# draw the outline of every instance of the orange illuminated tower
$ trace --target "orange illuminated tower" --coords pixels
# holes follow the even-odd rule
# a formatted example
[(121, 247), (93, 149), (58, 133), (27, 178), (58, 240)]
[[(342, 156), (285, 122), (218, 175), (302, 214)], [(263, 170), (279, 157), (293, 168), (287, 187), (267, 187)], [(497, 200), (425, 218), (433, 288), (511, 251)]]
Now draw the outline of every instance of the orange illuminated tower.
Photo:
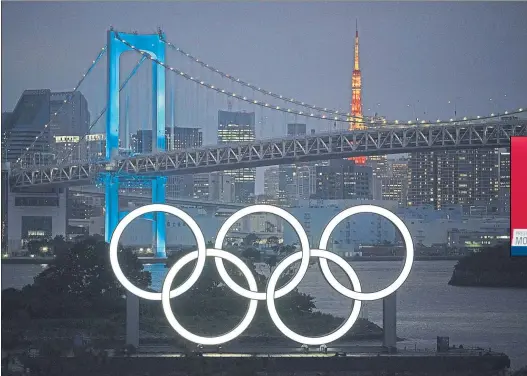
[[(366, 129), (363, 119), (361, 93), (362, 86), (361, 83), (361, 72), (359, 66), (359, 41), (358, 26), (356, 22), (356, 30), (354, 52), (354, 67), (352, 75), (352, 91), (351, 108), (350, 115), (351, 113), (349, 130), (362, 129)], [(354, 157), (349, 160), (354, 160), (356, 164), (364, 165), (366, 162), (366, 157)]]

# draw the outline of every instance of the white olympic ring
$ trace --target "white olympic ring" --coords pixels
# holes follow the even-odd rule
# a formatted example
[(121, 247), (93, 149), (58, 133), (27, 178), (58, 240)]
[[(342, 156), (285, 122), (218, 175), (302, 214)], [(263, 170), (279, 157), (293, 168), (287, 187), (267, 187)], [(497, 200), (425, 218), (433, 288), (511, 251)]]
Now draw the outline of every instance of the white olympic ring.
[[(287, 211), (271, 205), (255, 205), (241, 209), (228, 218), (220, 229), (213, 249), (206, 249), (204, 237), (196, 222), (187, 214), (181, 210), (165, 204), (150, 204), (134, 210), (124, 217), (114, 231), (110, 244), (110, 262), (115, 275), (124, 287), (135, 295), (150, 300), (161, 300), (164, 312), (170, 324), (178, 334), (189, 341), (203, 345), (218, 345), (232, 340), (243, 333), (251, 323), (256, 313), (258, 300), (265, 300), (272, 321), (283, 334), (296, 342), (308, 345), (319, 345), (336, 341), (348, 332), (356, 321), (360, 312), (361, 302), (381, 299), (395, 292), (404, 282), (410, 273), (414, 257), (413, 241), (407, 227), (396, 215), (386, 209), (371, 205), (361, 205), (349, 208), (335, 216), (325, 228), (321, 237), (319, 249), (311, 249), (306, 233), (300, 223)], [(175, 215), (187, 223), (197, 240), (198, 250), (185, 255), (174, 264), (167, 273), (160, 293), (148, 292), (133, 285), (124, 275), (118, 263), (118, 243), (123, 231), (132, 220), (147, 213), (159, 211)], [(394, 283), (380, 291), (369, 293), (361, 292), (360, 282), (353, 268), (341, 257), (325, 249), (329, 241), (331, 233), (340, 222), (348, 217), (360, 213), (372, 213), (381, 215), (391, 221), (401, 233), (406, 246), (405, 262), (401, 273)], [(232, 290), (242, 296), (250, 299), (248, 310), (245, 316), (237, 327), (231, 331), (216, 337), (206, 337), (195, 335), (184, 328), (175, 317), (170, 304), (170, 299), (178, 296), (189, 290), (196, 281), (203, 270), (207, 256), (214, 257), (217, 269), (224, 283)], [(280, 262), (270, 276), (265, 292), (258, 292), (256, 281), (250, 270), (241, 259), (232, 254), (221, 249), (222, 244), (231, 226), (244, 216), (264, 212), (278, 215), (290, 223), (300, 238), (301, 250), (293, 253)], [(331, 333), (320, 337), (308, 337), (297, 334), (287, 327), (280, 318), (275, 308), (275, 299), (282, 297), (297, 287), (307, 272), (310, 257), (318, 257), (322, 272), (328, 283), (338, 292), (354, 301), (351, 313), (341, 326)], [(242, 273), (248, 281), (249, 290), (241, 287), (229, 276), (223, 263), (223, 259), (233, 263)], [(195, 259), (198, 259), (193, 271), (182, 285), (172, 290), (171, 286), (178, 272), (188, 263)], [(301, 260), (301, 264), (295, 276), (282, 288), (275, 291), (280, 276), (290, 265)], [(327, 260), (333, 261), (345, 272), (351, 283), (353, 290), (344, 287), (334, 276), (329, 268)]]

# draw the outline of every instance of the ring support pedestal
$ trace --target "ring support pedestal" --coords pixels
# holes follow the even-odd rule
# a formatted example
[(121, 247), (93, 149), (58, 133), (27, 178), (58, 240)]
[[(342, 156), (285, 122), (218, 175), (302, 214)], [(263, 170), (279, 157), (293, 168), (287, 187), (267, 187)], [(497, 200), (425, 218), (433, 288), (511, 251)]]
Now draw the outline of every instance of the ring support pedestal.
[(388, 350), (388, 352), (392, 353), (396, 352), (396, 344), (397, 340), (396, 329), (396, 291), (383, 299), (383, 347)]
[(139, 298), (131, 292), (127, 291), (126, 296), (126, 345), (133, 345), (136, 349), (139, 345)]

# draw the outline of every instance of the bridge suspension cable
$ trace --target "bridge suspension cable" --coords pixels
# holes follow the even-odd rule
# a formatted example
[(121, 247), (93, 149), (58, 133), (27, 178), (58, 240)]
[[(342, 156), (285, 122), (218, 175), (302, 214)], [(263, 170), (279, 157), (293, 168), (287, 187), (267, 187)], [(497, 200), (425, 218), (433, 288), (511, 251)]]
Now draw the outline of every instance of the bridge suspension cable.
[[(90, 133), (91, 130), (97, 123), (102, 117), (107, 110), (107, 105), (101, 111), (89, 127), (88, 131), (80, 140), (76, 145), (70, 148), (66, 156), (63, 157), (59, 163), (59, 165), (65, 162), (68, 157), (69, 157), (76, 147), (78, 148), (85, 139)], [(142, 56), (136, 65), (131, 72), (123, 82), (119, 89), (119, 93), (124, 89), (130, 80), (137, 72), (140, 67), (146, 59), (146, 57)]]
[[(29, 152), (34, 146), (39, 138), (43, 135), (48, 127), (59, 113), (61, 113), (64, 107), (74, 96), (70, 94), (68, 98), (69, 99), (65, 99), (60, 107), (57, 111), (53, 113), (51, 119), (44, 126), (44, 128), (39, 135), (36, 136), (34, 140), (29, 147), (26, 147), (26, 152), (17, 159), (16, 164), (20, 163), (25, 159)], [(76, 85), (71, 93), (77, 92), (82, 84), (100, 60), (105, 53), (107, 49), (107, 45), (105, 45), (98, 54), (96, 58), (92, 63), (88, 69), (83, 75)]]
[(262, 88), (247, 82), (241, 79), (226, 73), (206, 63), (189, 53), (176, 46), (172, 43), (163, 38), (160, 39), (171, 48), (175, 50), (187, 58), (199, 64), (203, 67), (231, 81), (266, 95), (292, 104), (320, 112), (340, 116), (351, 116), (351, 114), (344, 111), (324, 108), (293, 99), (295, 98), (282, 95), (263, 89)]
[[(218, 87), (203, 81), (167, 64), (160, 61), (146, 52), (142, 51), (120, 37), (116, 31), (116, 37), (123, 43), (132, 49), (158, 64), (178, 75), (197, 84), (232, 98), (276, 111), (298, 115), (308, 118), (319, 119), (329, 121), (344, 123), (348, 123), (354, 119), (364, 121), (363, 118), (342, 114), (335, 116), (318, 115), (313, 112), (298, 111), (294, 109), (283, 107), (246, 97)], [(421, 125), (432, 124), (440, 125), (445, 124), (462, 123), (486, 120), (500, 117), (504, 114), (495, 114), (494, 113), (485, 116), (465, 117), (461, 120), (455, 119), (451, 119), (447, 121), (438, 120), (434, 121), (428, 121), (422, 120), (421, 122), (409, 120), (405, 121), (383, 122), (382, 126), (397, 126), (405, 124), (411, 125), (416, 124), (423, 124)], [(526, 108), (521, 108), (511, 111), (505, 111), (506, 116), (525, 112)]]

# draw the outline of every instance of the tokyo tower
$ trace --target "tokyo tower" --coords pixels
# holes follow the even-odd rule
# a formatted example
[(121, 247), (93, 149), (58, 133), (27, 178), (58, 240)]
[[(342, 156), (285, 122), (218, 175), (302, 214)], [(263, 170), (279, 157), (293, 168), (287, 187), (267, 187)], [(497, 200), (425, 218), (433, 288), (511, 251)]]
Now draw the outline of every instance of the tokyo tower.
[[(361, 92), (362, 87), (361, 82), (361, 72), (359, 66), (359, 41), (358, 26), (356, 21), (356, 28), (354, 52), (354, 67), (352, 75), (352, 93), (350, 117), (349, 122), (350, 120), (349, 130), (366, 129), (363, 119), (362, 107)], [(362, 156), (360, 157), (354, 157), (349, 160), (354, 160), (356, 164), (365, 165), (367, 158)]]

